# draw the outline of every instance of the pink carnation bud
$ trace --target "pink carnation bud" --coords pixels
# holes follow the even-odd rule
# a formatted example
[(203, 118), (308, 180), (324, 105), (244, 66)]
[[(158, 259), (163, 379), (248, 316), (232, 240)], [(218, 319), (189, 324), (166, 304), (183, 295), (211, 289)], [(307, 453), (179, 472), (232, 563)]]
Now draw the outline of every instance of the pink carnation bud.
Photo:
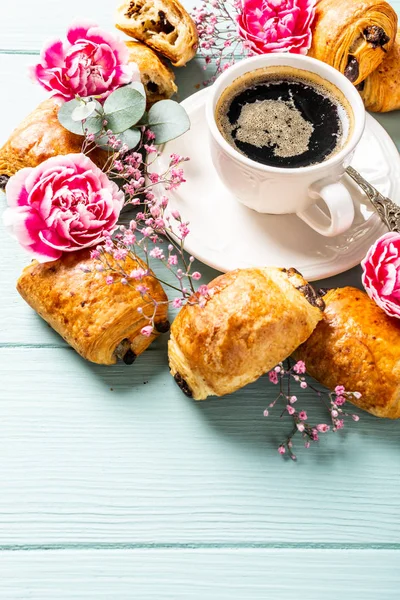
[(352, 417), (355, 422), (358, 422), (359, 420), (359, 416), (355, 414), (353, 414)]
[(289, 404), (287, 406), (286, 404), (286, 409), (289, 414), (289, 415), (293, 415), (295, 413), (295, 409)]
[(325, 433), (329, 431), (330, 427), (326, 424), (318, 424), (317, 426), (317, 430), (320, 432)]
[(334, 389), (336, 395), (342, 395), (345, 391), (345, 387), (341, 385), (339, 385), (335, 387), (335, 391)]
[(286, 450), (284, 446), (282, 445), (278, 447), (278, 450), (279, 454), (283, 455), (284, 453), (285, 455)]
[(182, 304), (182, 300), (181, 298), (177, 298), (173, 300), (172, 304), (174, 308), (181, 308)]
[(178, 210), (175, 209), (171, 211), (171, 214), (174, 219), (179, 220), (180, 218), (180, 214)]
[(289, 398), (289, 402), (292, 404), (296, 402), (297, 401), (297, 397), (296, 396), (292, 396)]
[(192, 277), (194, 280), (198, 280), (201, 279), (201, 274), (199, 272), (195, 271), (196, 272), (193, 272)]
[(264, 417), (268, 417), (269, 415), (269, 411), (266, 409), (265, 408), (263, 415), (264, 413)]
[(150, 337), (152, 335), (153, 331), (153, 327), (149, 325), (150, 326), (146, 326), (141, 329), (141, 334), (146, 337)]
[(305, 428), (304, 424), (302, 423), (297, 423), (297, 428), (299, 432), (304, 432)]
[(353, 396), (357, 399), (360, 399), (362, 396), (363, 395), (359, 392), (353, 392)]
[(300, 384), (300, 386), (302, 389), (306, 389), (308, 386), (306, 382), (304, 381), (303, 380)]
[(304, 374), (306, 371), (306, 367), (304, 362), (302, 361), (298, 361), (294, 366), (292, 370), (298, 374)]

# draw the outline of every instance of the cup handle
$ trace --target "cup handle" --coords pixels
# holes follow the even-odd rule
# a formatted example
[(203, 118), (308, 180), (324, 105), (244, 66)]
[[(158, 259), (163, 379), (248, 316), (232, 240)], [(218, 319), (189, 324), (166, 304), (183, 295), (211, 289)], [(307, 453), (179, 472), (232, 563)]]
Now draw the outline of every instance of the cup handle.
[(309, 187), (309, 194), (311, 198), (317, 201), (322, 199), (326, 205), (329, 211), (329, 217), (321, 207), (315, 204), (301, 212), (297, 213), (297, 216), (313, 229), (322, 235), (332, 237), (340, 234), (349, 229), (353, 222), (355, 213), (353, 201), (349, 192), (342, 182), (330, 183), (318, 182)]

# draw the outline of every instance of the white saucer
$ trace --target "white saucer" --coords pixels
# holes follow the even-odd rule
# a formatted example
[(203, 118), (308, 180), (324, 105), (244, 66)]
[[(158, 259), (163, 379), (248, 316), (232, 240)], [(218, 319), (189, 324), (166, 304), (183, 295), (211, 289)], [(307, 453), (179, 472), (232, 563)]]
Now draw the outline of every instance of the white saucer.
[[(362, 260), (371, 244), (385, 232), (385, 228), (361, 190), (346, 176), (346, 183), (354, 199), (356, 216), (351, 229), (337, 237), (329, 238), (319, 235), (294, 215), (268, 215), (260, 214), (242, 205), (222, 184), (212, 164), (208, 147), (208, 135), (204, 111), (204, 103), (209, 90), (205, 89), (194, 94), (182, 103), (189, 115), (191, 122), (191, 129), (181, 137), (166, 144), (156, 169), (163, 168), (168, 161), (171, 152), (190, 157), (190, 161), (184, 164), (186, 181), (177, 191), (168, 193), (170, 200), (169, 210), (178, 209), (183, 219), (190, 222), (190, 232), (185, 244), (186, 250), (207, 265), (224, 272), (237, 268), (257, 266), (268, 266), (295, 267), (310, 281), (335, 275), (351, 268)], [(400, 156), (390, 137), (375, 119), (367, 115), (366, 129), (351, 165), (382, 193), (400, 205)]]

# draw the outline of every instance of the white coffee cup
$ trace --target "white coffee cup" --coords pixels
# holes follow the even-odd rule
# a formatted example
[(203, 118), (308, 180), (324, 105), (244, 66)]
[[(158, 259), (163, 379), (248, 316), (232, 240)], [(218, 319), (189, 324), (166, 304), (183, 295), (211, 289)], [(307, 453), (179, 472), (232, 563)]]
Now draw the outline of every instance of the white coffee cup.
[[(305, 56), (286, 53), (277, 53), (252, 57), (238, 62), (226, 70), (216, 81), (211, 88), (206, 107), (206, 116), (210, 134), (211, 156), (217, 172), (225, 186), (245, 205), (261, 213), (278, 214), (294, 213), (316, 231), (325, 236), (335, 236), (347, 230), (352, 224), (354, 217), (354, 206), (350, 193), (340, 180), (351, 160), (355, 149), (363, 133), (365, 124), (365, 109), (359, 93), (350, 81), (338, 71), (318, 60)], [(279, 168), (261, 164), (246, 157), (227, 142), (220, 132), (215, 119), (216, 106), (221, 95), (238, 77), (261, 68), (286, 66), (314, 73), (333, 84), (343, 93), (353, 113), (353, 125), (351, 133), (343, 148), (326, 160), (318, 164), (297, 168)], [(321, 208), (322, 200), (326, 207)]]

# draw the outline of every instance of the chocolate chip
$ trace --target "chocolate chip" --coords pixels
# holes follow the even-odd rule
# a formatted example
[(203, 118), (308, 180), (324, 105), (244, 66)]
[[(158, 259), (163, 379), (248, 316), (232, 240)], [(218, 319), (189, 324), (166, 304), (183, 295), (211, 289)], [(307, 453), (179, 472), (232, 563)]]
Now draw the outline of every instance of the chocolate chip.
[(190, 388), (187, 383), (179, 373), (174, 374), (174, 379), (178, 386), (181, 390), (187, 397), (192, 398), (193, 396), (192, 390)]
[(137, 357), (137, 356), (130, 348), (125, 354), (123, 357), (123, 362), (128, 365), (130, 365), (134, 363)]
[(5, 189), (6, 186), (10, 177), (6, 175), (0, 175), (0, 189)]
[(382, 47), (390, 41), (390, 38), (385, 32), (382, 28), (376, 25), (372, 25), (363, 30), (363, 35), (367, 42), (371, 44), (373, 48)]
[(344, 75), (353, 83), (358, 79), (359, 75), (359, 64), (357, 60), (354, 56), (349, 56), (346, 68), (345, 67)]
[(314, 289), (310, 284), (307, 284), (298, 288), (297, 288), (304, 296), (309, 303), (313, 306), (318, 307), (322, 312), (325, 308), (325, 304), (321, 297), (316, 293)]
[(161, 333), (165, 333), (169, 331), (170, 329), (170, 322), (167, 320), (157, 323), (155, 323), (155, 328), (157, 332)]

